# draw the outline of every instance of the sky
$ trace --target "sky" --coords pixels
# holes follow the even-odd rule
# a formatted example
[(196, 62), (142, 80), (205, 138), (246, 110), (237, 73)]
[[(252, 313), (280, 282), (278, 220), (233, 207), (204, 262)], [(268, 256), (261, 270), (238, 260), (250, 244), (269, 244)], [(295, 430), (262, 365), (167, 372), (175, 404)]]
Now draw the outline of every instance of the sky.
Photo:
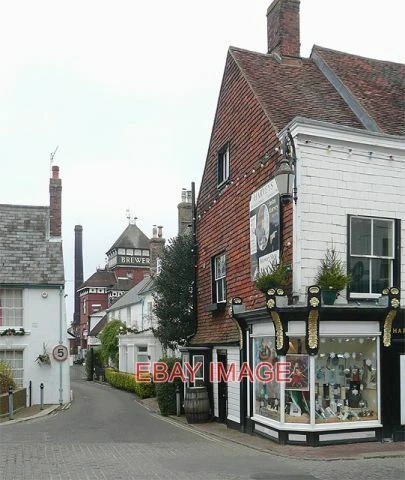
[[(193, 181), (198, 192), (208, 147), (228, 48), (234, 46), (263, 53), (267, 51), (266, 11), (272, 0), (207, 0), (200, 2), (189, 0), (62, 0), (21, 0), (17, 2), (0, 0), (0, 36), (1, 52), (0, 75), (0, 159), (2, 170), (0, 181), (0, 204), (49, 205), (50, 157), (57, 147), (52, 164), (59, 166), (63, 185), (62, 210), (68, 325), (72, 319), (74, 297), (74, 225), (83, 225), (84, 278), (91, 276), (97, 268), (105, 266), (105, 254), (126, 227), (128, 208), (142, 231), (150, 238), (153, 225), (162, 225), (164, 237), (169, 240), (177, 234), (177, 206), (181, 199), (181, 188), (190, 189)], [(405, 63), (405, 1), (397, 0), (300, 0), (301, 56), (308, 57), (314, 44), (333, 49), (382, 60)]]

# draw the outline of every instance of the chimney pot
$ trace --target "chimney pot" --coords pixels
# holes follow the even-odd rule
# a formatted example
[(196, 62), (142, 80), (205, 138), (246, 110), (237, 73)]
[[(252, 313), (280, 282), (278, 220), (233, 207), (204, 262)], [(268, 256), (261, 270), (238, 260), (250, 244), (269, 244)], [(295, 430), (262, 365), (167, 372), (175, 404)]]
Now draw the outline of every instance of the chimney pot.
[(52, 166), (52, 178), (54, 179), (58, 179), (59, 177), (59, 166)]

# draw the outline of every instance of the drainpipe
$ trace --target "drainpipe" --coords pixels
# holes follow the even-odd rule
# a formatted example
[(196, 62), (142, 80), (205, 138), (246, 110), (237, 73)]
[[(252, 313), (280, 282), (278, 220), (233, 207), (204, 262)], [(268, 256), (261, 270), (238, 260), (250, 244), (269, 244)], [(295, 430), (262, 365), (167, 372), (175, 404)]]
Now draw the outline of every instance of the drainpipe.
[(144, 329), (144, 298), (142, 298), (141, 303), (142, 307), (141, 308), (141, 331), (145, 330)]
[[(59, 323), (59, 344), (62, 345), (63, 341), (63, 303), (64, 295), (63, 286), (59, 286), (59, 300), (60, 298), (59, 307), (59, 318), (60, 322)], [(63, 403), (63, 362), (59, 362), (59, 404), (62, 405)]]

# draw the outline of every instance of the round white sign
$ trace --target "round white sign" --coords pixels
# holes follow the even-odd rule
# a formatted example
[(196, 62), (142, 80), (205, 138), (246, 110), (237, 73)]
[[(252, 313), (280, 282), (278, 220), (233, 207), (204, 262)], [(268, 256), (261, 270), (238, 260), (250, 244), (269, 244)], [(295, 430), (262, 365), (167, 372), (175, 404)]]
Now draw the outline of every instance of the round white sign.
[(58, 361), (65, 361), (68, 357), (68, 350), (66, 346), (62, 345), (58, 345), (54, 347), (52, 352), (53, 356), (54, 359)]

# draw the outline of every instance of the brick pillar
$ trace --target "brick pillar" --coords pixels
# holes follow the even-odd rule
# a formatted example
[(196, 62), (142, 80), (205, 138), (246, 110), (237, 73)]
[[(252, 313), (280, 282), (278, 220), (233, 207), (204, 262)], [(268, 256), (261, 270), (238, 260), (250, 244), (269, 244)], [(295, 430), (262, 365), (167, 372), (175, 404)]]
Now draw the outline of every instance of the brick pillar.
[(80, 325), (80, 295), (78, 292), (79, 287), (83, 284), (83, 256), (82, 239), (82, 235), (83, 227), (80, 225), (76, 225), (74, 229), (75, 233), (75, 243), (74, 266), (74, 308), (73, 325)]
[(157, 269), (158, 257), (162, 254), (165, 244), (165, 240), (162, 235), (162, 228), (164, 228), (160, 226), (158, 227), (154, 226), (152, 238), (150, 240), (150, 269), (151, 277), (157, 273)]
[(52, 166), (52, 176), (50, 180), (49, 186), (50, 200), (50, 237), (61, 237), (61, 199), (62, 187), (61, 180), (59, 177), (59, 166)]
[(274, 0), (267, 10), (267, 26), (268, 48), (268, 53), (274, 52), (282, 56), (300, 57), (300, 29), (299, 14), (300, 0)]
[(192, 213), (192, 203), (191, 192), (183, 188), (181, 196), (181, 201), (178, 205), (178, 234), (184, 233), (187, 229), (192, 227), (192, 220), (193, 222)]

